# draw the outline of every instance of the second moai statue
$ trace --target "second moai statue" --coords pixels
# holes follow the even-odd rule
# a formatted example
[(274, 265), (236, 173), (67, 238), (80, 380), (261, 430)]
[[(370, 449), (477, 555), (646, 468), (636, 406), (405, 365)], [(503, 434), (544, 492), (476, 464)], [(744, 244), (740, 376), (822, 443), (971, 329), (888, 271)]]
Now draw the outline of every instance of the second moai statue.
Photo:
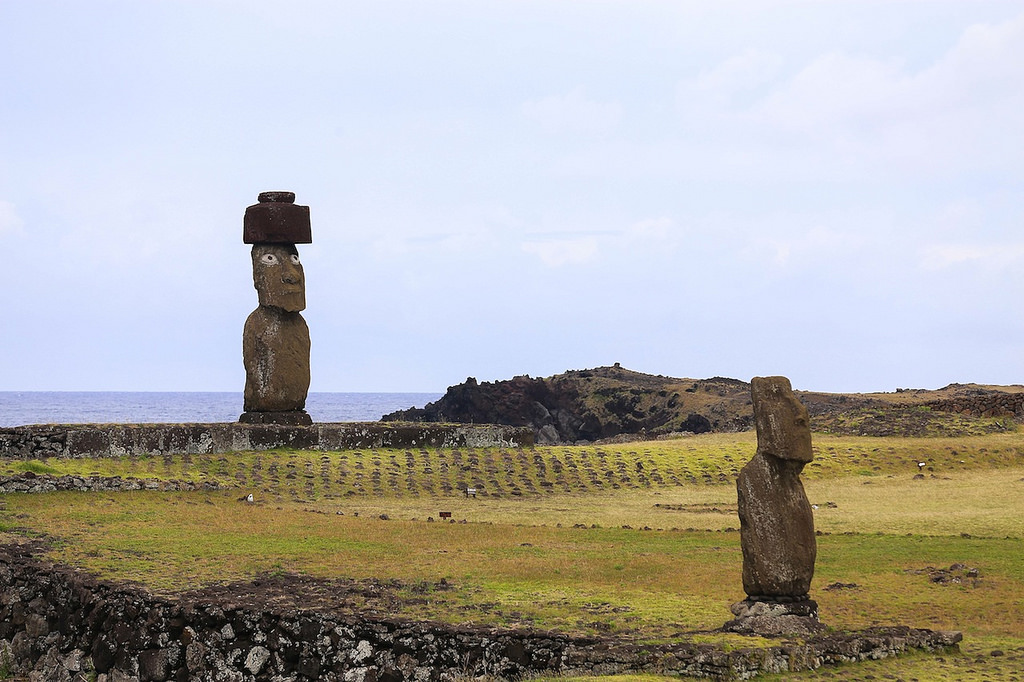
[(259, 305), (246, 320), (243, 333), (243, 361), (246, 373), (244, 396), (244, 411), (239, 422), (297, 425), (308, 425), (313, 422), (304, 409), (310, 381), (310, 339), (308, 327), (300, 313), (305, 307), (304, 273), (295, 244), (312, 242), (308, 207), (294, 204), (295, 194), (290, 192), (262, 192), (258, 198), (260, 203), (247, 207), (244, 218), (243, 242), (252, 245), (253, 282), (258, 294)]
[(738, 506), (743, 563), (742, 582), (747, 598), (731, 607), (736, 620), (726, 625), (726, 629), (767, 634), (800, 631), (815, 631), (823, 627), (817, 621), (817, 605), (808, 595), (816, 561), (816, 541), (812, 509), (800, 479), (801, 471), (813, 458), (808, 412), (793, 393), (789, 380), (784, 377), (754, 377), (751, 382), (752, 401), (757, 435), (756, 455), (742, 468), (737, 480)]

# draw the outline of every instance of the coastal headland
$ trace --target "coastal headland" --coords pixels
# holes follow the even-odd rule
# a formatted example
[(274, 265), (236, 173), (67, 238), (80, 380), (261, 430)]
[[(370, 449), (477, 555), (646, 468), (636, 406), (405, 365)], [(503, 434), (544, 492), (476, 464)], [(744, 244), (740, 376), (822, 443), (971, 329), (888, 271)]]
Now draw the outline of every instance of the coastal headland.
[[(519, 376), (504, 381), (480, 382), (471, 377), (463, 383), (449, 387), (442, 398), (421, 408), (412, 408), (385, 415), (383, 421), (481, 423), (501, 424), (531, 428), (538, 444), (583, 443), (618, 438), (644, 439), (691, 433), (747, 431), (754, 426), (749, 382), (723, 377), (700, 379), (678, 378), (636, 372), (617, 365), (569, 371), (546, 378)], [(825, 433), (873, 436), (918, 436), (997, 432), (1008, 428), (1003, 420), (1024, 420), (1024, 386), (987, 386), (975, 384), (952, 384), (940, 389), (899, 389), (889, 393), (832, 393), (795, 391), (810, 413), (812, 430)]]

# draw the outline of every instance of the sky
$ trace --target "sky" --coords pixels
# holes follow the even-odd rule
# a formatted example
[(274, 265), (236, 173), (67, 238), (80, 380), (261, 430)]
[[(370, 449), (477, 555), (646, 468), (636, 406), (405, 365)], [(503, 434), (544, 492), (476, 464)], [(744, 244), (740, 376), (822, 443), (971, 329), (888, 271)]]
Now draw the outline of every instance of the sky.
[(0, 0), (0, 239), (8, 264), (0, 270), (0, 390), (242, 391), (241, 327), (257, 303), (241, 216), (263, 190), (291, 190), (311, 211), (313, 243), (298, 247), (305, 268), (313, 391), (440, 391), (471, 376), (484, 381), (609, 365), (677, 377), (787, 375), (797, 389), (849, 392), (941, 387), (950, 383), (1024, 384), (1024, 1), (465, 0), (342, 2), (235, 0)]

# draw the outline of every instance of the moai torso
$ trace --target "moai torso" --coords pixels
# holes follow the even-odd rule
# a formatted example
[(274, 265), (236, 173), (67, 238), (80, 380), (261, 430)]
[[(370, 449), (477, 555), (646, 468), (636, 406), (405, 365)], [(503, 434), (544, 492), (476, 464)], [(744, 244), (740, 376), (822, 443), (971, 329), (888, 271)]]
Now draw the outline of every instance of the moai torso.
[(278, 308), (259, 306), (246, 320), (243, 335), (243, 360), (246, 371), (244, 406), (245, 412), (273, 412), (300, 411), (304, 409), (310, 380), (310, 367), (309, 363), (310, 339), (307, 324), (298, 312), (288, 312)]

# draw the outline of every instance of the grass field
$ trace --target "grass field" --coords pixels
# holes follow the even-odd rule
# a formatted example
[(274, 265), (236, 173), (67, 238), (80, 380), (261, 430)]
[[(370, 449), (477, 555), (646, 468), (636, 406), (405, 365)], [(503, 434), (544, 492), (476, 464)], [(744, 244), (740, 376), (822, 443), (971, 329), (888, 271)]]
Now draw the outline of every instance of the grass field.
[[(499, 449), (331, 452), (277, 451), (209, 456), (0, 462), (0, 476), (21, 472), (213, 481), (236, 488), (209, 492), (52, 493), (3, 497), (0, 526), (6, 533), (51, 538), (53, 558), (108, 577), (133, 580), (163, 593), (283, 571), (352, 578), (394, 580), (400, 600), (386, 605), (388, 612), (449, 622), (549, 628), (572, 632), (613, 633), (650, 642), (682, 636), (732, 646), (764, 645), (765, 641), (709, 632), (730, 618), (728, 605), (742, 598), (734, 478), (755, 450), (754, 434), (742, 433), (606, 446)], [(891, 624), (964, 631), (961, 656), (916, 656), (802, 674), (796, 679), (1024, 679), (1024, 523), (1024, 434), (1007, 433), (959, 438), (889, 438), (815, 437), (816, 459), (804, 472), (821, 537), (812, 595), (820, 604), (822, 621), (839, 629)], [(466, 487), (477, 488), (476, 498), (465, 497)], [(252, 491), (255, 504), (237, 499)], [(369, 600), (363, 609), (385, 608)]]

